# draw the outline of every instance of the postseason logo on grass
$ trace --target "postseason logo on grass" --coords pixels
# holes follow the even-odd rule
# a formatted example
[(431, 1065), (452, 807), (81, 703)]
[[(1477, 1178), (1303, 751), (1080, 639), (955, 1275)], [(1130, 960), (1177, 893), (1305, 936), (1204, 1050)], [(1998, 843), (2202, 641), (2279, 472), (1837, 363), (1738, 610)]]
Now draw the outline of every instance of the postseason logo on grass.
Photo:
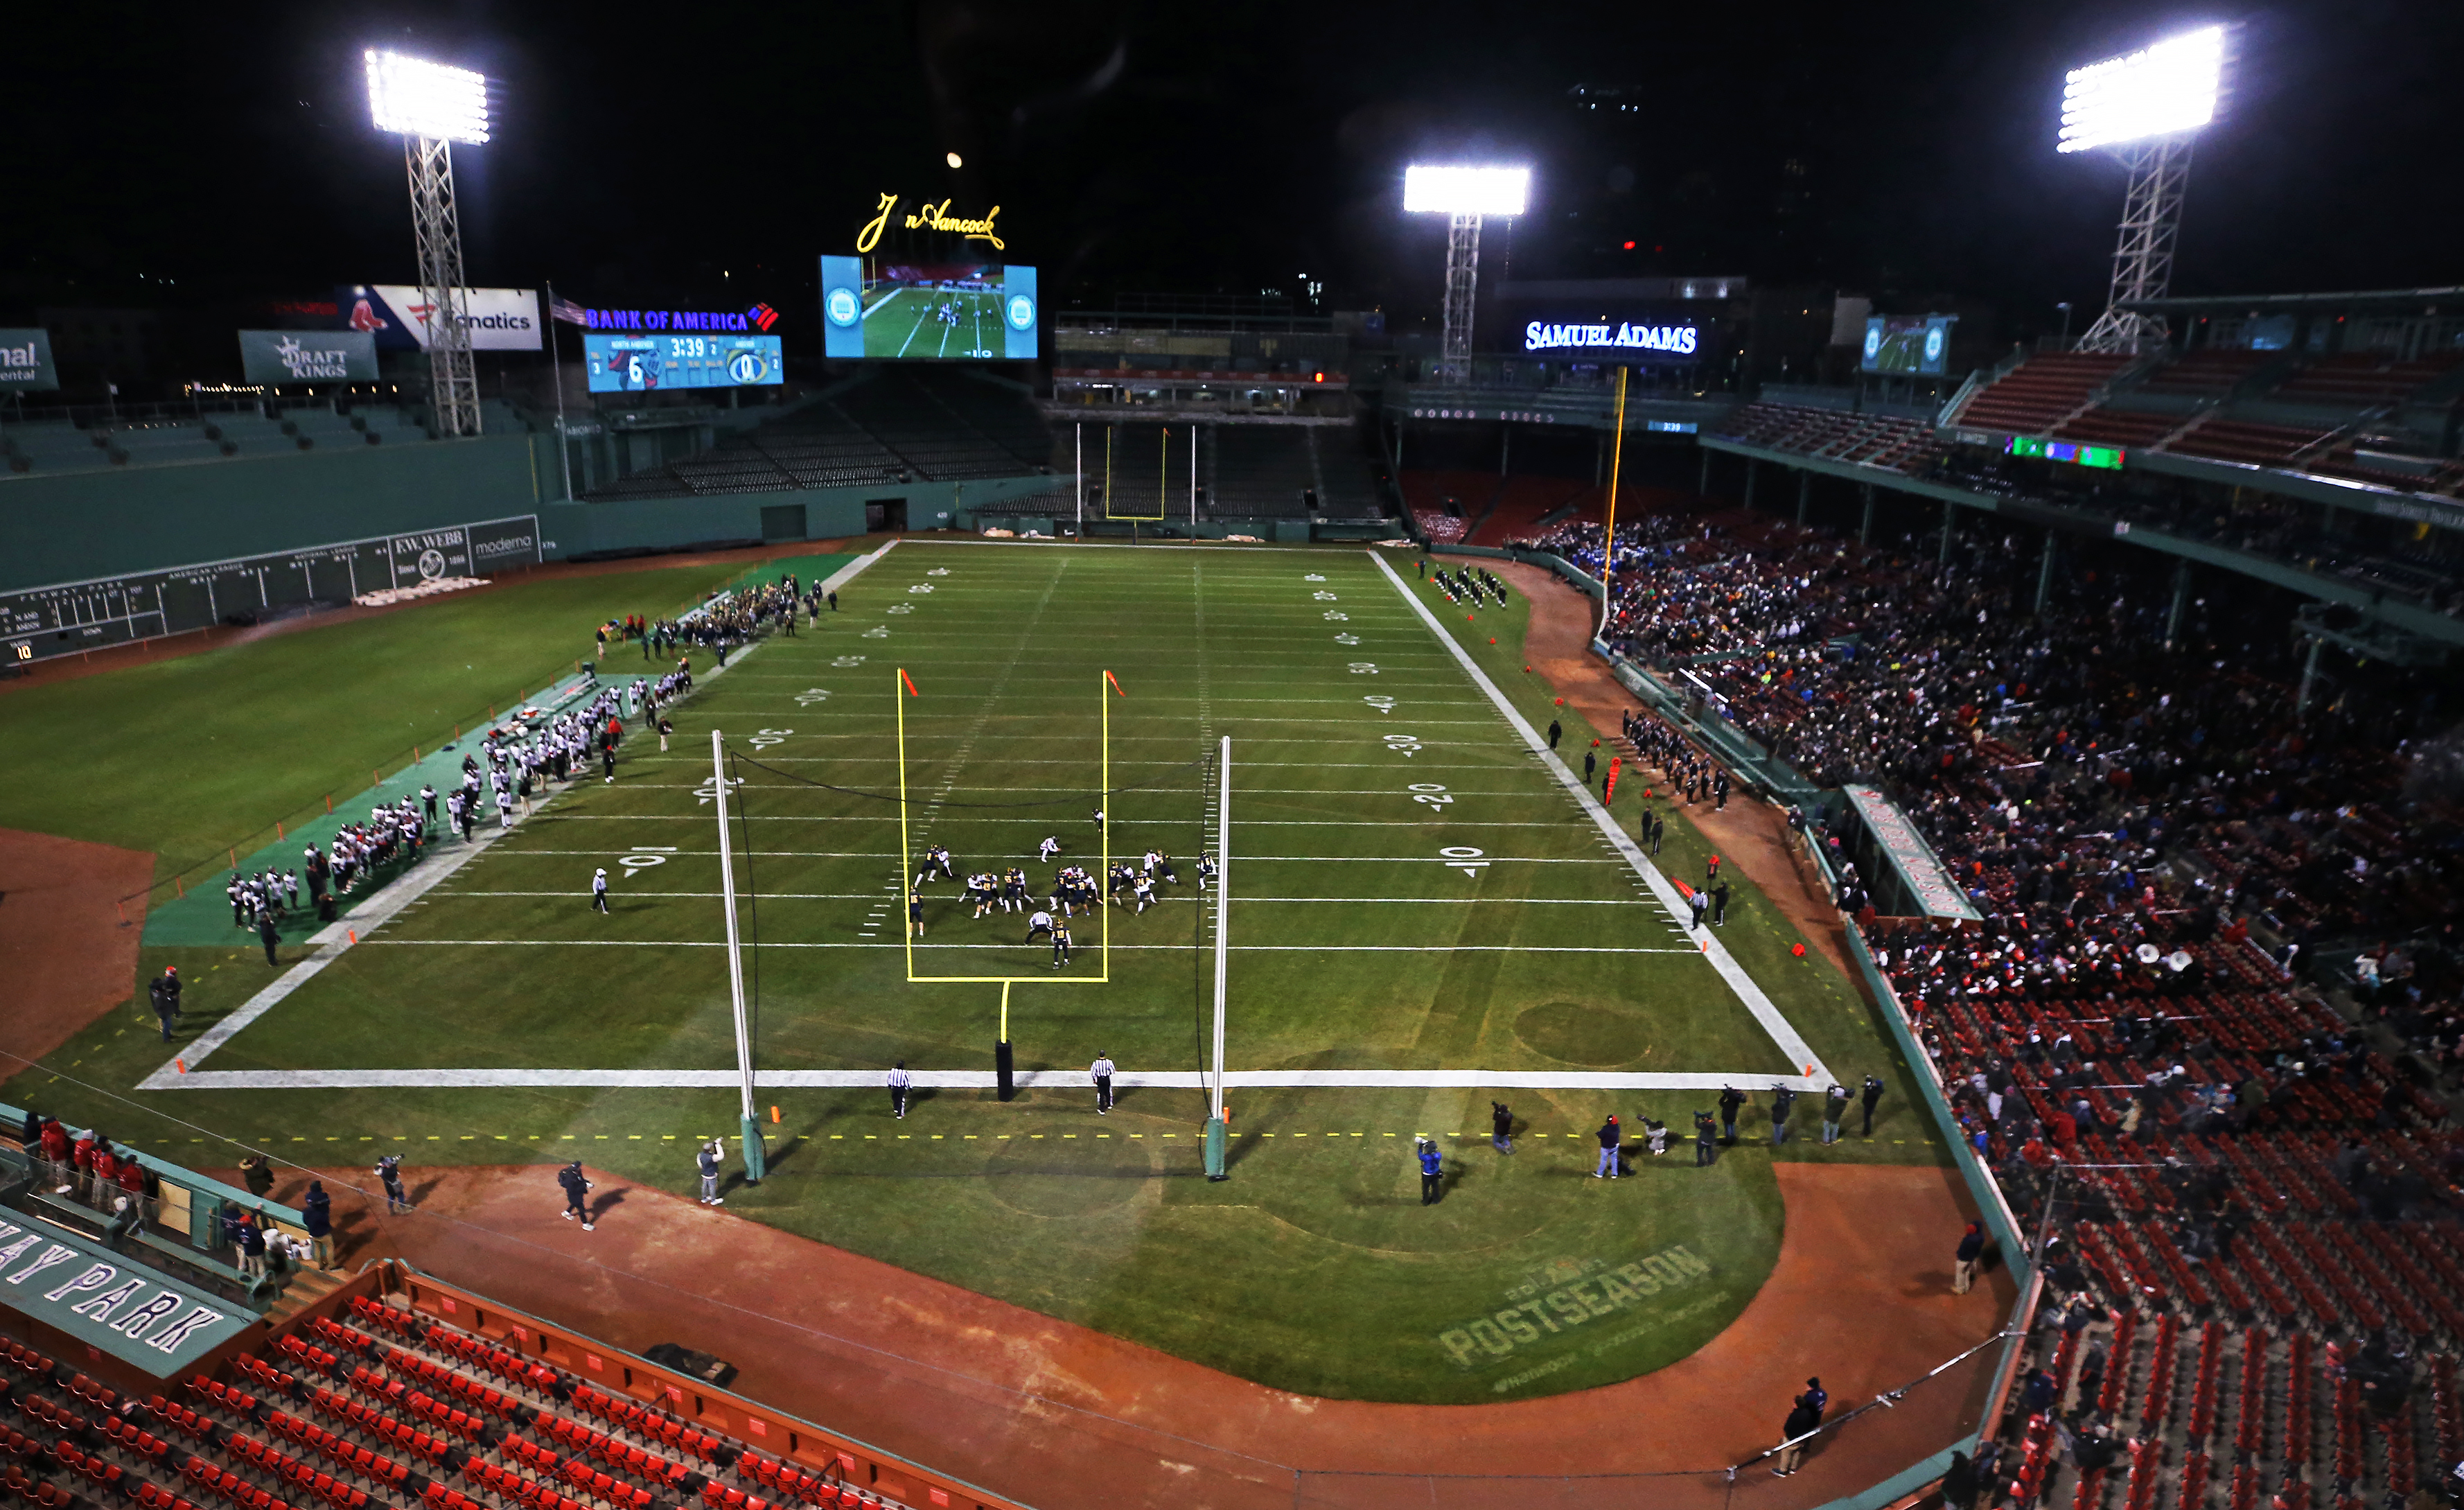
[(1468, 1369), (1485, 1367), (1563, 1332), (1573, 1331), (1709, 1276), (1712, 1267), (1681, 1244), (1638, 1260), (1610, 1267), (1598, 1261), (1563, 1260), (1507, 1295), (1518, 1302), (1440, 1332), (1435, 1340), (1456, 1366)]

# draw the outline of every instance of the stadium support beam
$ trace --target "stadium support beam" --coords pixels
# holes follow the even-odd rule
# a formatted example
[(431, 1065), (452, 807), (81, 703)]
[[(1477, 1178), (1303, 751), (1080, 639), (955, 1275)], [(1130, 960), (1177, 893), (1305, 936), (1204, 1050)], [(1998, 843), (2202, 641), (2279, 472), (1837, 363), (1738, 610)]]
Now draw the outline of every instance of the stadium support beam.
[(2191, 576), (2191, 566), (2188, 560), (2176, 561), (2173, 572), (2172, 590), (2167, 613), (2165, 638), (2167, 651), (2173, 649), (2178, 639), (2181, 623), (2189, 597)]
[(2145, 344), (2162, 344), (2170, 333), (2165, 319), (2123, 306), (2167, 296), (2185, 198), (2193, 138), (2185, 134), (2147, 139), (2116, 151), (2130, 172), (2123, 220), (2119, 228), (2108, 306), (2079, 341), (2077, 350), (2137, 355)]
[(1859, 484), (1862, 497), (1862, 509), (1859, 537), (1860, 546), (1869, 545), (1876, 509), (1877, 493), (1873, 484), (1868, 482)]
[(1712, 454), (1709, 449), (1697, 447), (1701, 454), (1700, 477), (1698, 483), (1698, 496), (1707, 497), (1709, 488), (1709, 475)]
[(1953, 539), (1957, 506), (1947, 499), (1943, 503), (1943, 517), (1938, 567), (1947, 569)]
[(2050, 527), (2045, 530), (2044, 545), (2034, 601), (2034, 615), (2040, 619), (2044, 616), (2054, 577), (2060, 537)]
[(463, 294), (466, 290), (450, 141), (427, 136), (406, 136), (405, 144), (422, 296), (428, 306), (426, 320), (435, 424), (440, 436), (477, 435), (481, 430), (479, 397), (469, 330), (463, 316)]
[(1450, 216), (1444, 295), (1440, 381), (1466, 385), (1471, 378), (1471, 352), (1482, 215), (1457, 212)]
[(1742, 493), (1742, 506), (1749, 511), (1752, 508), (1759, 465), (1757, 459), (1749, 457), (1747, 461), (1746, 472)]

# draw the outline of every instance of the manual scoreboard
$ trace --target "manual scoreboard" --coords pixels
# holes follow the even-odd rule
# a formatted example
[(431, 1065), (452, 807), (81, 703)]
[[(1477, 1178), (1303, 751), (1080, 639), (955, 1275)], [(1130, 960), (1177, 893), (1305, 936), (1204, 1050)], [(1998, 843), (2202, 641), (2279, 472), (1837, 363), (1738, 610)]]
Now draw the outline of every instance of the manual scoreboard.
[(313, 603), (341, 605), (363, 593), (448, 577), (475, 576), (541, 560), (537, 517), (511, 518), (10, 592), (0, 592), (0, 667), (201, 629), (222, 622), (251, 622), (271, 612)]

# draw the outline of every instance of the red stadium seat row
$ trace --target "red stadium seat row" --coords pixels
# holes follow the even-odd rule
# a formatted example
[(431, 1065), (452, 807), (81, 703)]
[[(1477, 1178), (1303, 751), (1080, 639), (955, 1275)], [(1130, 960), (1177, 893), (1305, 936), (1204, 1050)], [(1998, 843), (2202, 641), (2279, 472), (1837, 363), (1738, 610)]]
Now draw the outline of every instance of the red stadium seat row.
[(532, 1424), (535, 1431), (577, 1452), (602, 1459), (645, 1481), (671, 1486), (680, 1484), (693, 1473), (683, 1464), (668, 1460), (619, 1440), (582, 1423), (541, 1414)]
[(698, 1430), (670, 1414), (588, 1385), (576, 1387), (571, 1403), (577, 1408), (660, 1441), (692, 1455), (725, 1466), (738, 1451), (723, 1437)]
[(58, 1366), (55, 1361), (44, 1354), (12, 1339), (0, 1338), (0, 1357), (33, 1374), (49, 1376)]
[[(844, 1483), (803, 1475), (799, 1486), (794, 1492), (803, 1503), (816, 1507), (835, 1507), (839, 1510), (868, 1510), (884, 1502), (869, 1494)], [(768, 1502), (737, 1489), (723, 1487), (714, 1482), (704, 1487), (701, 1501), (712, 1510), (773, 1510)]]
[(361, 1447), (308, 1420), (280, 1412), (272, 1412), (266, 1423), (271, 1429), (356, 1472), (382, 1482), (390, 1488), (399, 1486), (411, 1476), (408, 1467)]
[(234, 1434), (226, 1445), (231, 1453), (262, 1471), (290, 1481), (336, 1510), (365, 1510), (370, 1499), (365, 1491), (341, 1480), (317, 1466), (246, 1435)]
[[(162, 1396), (154, 1396), (148, 1404), (158, 1419), (184, 1432), (211, 1444), (219, 1440), (219, 1430), (212, 1421), (195, 1410)], [(192, 1380), (191, 1388), (204, 1380)]]
[(276, 1349), (309, 1366), (324, 1372), (334, 1371), (341, 1362), (337, 1355), (312, 1344), (295, 1333), (286, 1333), (275, 1337)]
[[(330, 1389), (319, 1389), (309, 1398), (312, 1408), (428, 1461), (442, 1461), (453, 1448), (452, 1443), (397, 1421), (378, 1410)], [(361, 1385), (361, 1373), (375, 1384), (382, 1398), (383, 1384), (371, 1370), (361, 1370), (353, 1376), (353, 1385)]]
[(239, 1475), (192, 1455), (183, 1466), (183, 1476), (202, 1487), (221, 1496), (242, 1510), (291, 1510), (288, 1502), (253, 1484)]
[(561, 1381), (556, 1369), (530, 1361), (484, 1340), (441, 1324), (427, 1328), (419, 1339), (468, 1363), (520, 1385), (544, 1391), (553, 1391)]
[(273, 1388), (288, 1394), (297, 1388), (295, 1377), (279, 1369), (252, 1354), (238, 1354), (231, 1361), (235, 1369)]
[(2234, 1443), (2236, 1454), (2245, 1459), (2255, 1458), (2264, 1449), (2264, 1427), (2269, 1334), (2263, 1330), (2250, 1330), (2243, 1335), (2242, 1365)]
[(49, 1454), (62, 1468), (80, 1477), (107, 1495), (118, 1496), (125, 1473), (118, 1464), (85, 1451), (69, 1440), (63, 1439), (53, 1444)]
[(244, 1416), (253, 1414), (259, 1404), (257, 1397), (234, 1387), (225, 1385), (200, 1374), (192, 1377), (186, 1386), (190, 1393), (231, 1412)]
[(0, 1490), (22, 1499), (46, 1510), (63, 1510), (74, 1502), (74, 1496), (48, 1481), (35, 1478), (21, 1466), (13, 1463), (0, 1470)]
[(559, 1471), (560, 1476), (584, 1492), (622, 1510), (649, 1510), (653, 1499), (648, 1490), (626, 1483), (576, 1457), (567, 1459)]
[(385, 1347), (377, 1354), (386, 1367), (454, 1394), (499, 1416), (518, 1419), (531, 1409), (500, 1390), (474, 1381), (401, 1348)]
[(111, 1413), (99, 1419), (99, 1429), (123, 1451), (135, 1455), (150, 1458), (160, 1458), (171, 1451), (171, 1444), (146, 1431), (128, 1418)]
[(351, 1352), (364, 1354), (376, 1348), (379, 1344), (365, 1334), (341, 1324), (327, 1317), (319, 1316), (311, 1320), (310, 1328), (321, 1339), (333, 1346)]
[[(734, 1466), (744, 1476), (784, 1496), (792, 1497), (813, 1506), (857, 1502), (845, 1499), (839, 1483), (753, 1452), (745, 1452)], [(732, 1499), (723, 1510), (741, 1510)], [(710, 1492), (705, 1489), (704, 1498), (708, 1501)]]
[(424, 1340), (429, 1329), (428, 1324), (413, 1313), (363, 1297), (354, 1297), (349, 1303), (350, 1312), (363, 1320), (413, 1342)]
[(139, 1482), (131, 1497), (142, 1510), (198, 1510), (193, 1501), (147, 1482)]
[(77, 1413), (43, 1396), (29, 1394), (18, 1399), (19, 1409), (29, 1417), (65, 1432), (81, 1433), (89, 1429), (89, 1423)]
[(466, 1476), (500, 1498), (530, 1510), (588, 1510), (583, 1502), (559, 1493), (546, 1479), (530, 1478), (474, 1457), (463, 1468)]
[(18, 1457), (28, 1456), (41, 1449), (41, 1444), (26, 1434), (13, 1429), (0, 1428), (0, 1453)]

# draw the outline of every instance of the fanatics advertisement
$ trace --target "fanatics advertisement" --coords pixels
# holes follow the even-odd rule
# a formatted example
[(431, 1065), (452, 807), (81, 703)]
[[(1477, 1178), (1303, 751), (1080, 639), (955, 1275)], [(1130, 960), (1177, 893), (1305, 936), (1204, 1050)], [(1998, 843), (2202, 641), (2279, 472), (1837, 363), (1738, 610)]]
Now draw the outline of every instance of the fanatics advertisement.
[(321, 331), (243, 330), (237, 332), (246, 382), (253, 385), (285, 386), (301, 384), (375, 382), (379, 375), (374, 340), (367, 331)]
[(0, 391), (50, 391), (58, 389), (56, 368), (54, 364), (47, 331), (39, 328), (0, 328)]
[[(405, 285), (353, 285), (338, 289), (337, 300), (344, 328), (372, 334), (380, 350), (405, 351), (429, 347), (430, 308), (422, 287)], [(473, 350), (540, 350), (542, 346), (539, 296), (535, 290), (511, 288), (466, 288), (459, 290), (462, 324), (470, 333)]]

